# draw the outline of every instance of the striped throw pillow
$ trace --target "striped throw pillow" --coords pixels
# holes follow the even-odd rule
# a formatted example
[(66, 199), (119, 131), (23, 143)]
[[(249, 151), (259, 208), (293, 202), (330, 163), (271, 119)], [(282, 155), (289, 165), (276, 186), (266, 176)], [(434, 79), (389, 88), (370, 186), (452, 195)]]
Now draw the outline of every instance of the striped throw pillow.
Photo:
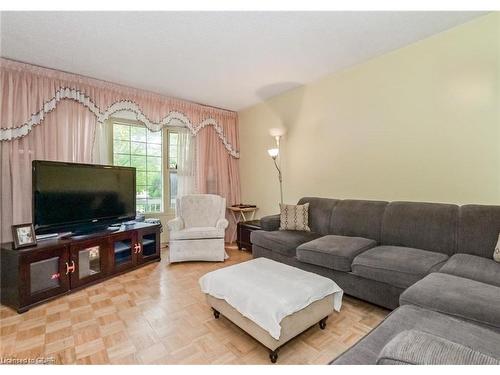
[(280, 204), (280, 225), (279, 230), (311, 231), (308, 225), (308, 215), (309, 203), (307, 203), (303, 205), (292, 205)]

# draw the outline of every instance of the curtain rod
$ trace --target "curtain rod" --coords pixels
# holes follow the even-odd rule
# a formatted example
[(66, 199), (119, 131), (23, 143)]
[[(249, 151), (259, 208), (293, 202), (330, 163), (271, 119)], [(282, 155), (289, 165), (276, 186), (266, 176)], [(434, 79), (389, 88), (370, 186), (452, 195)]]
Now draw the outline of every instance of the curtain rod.
[(64, 70), (56, 69), (37, 64), (32, 63), (0, 56), (1, 59), (7, 60), (16, 63), (24, 64), (29, 65), (40, 68), (77, 76), (81, 77), (85, 79), (90, 79), (103, 82), (104, 83), (120, 86), (127, 89), (137, 90), (156, 95), (169, 99), (172, 99), (182, 101), (200, 106), (214, 109), (233, 113), (237, 113), (237, 111), (230, 110), (225, 108), (209, 105), (182, 98), (174, 97), (156, 92), (122, 84), (93, 77), (88, 76), (81, 74), (69, 72)]

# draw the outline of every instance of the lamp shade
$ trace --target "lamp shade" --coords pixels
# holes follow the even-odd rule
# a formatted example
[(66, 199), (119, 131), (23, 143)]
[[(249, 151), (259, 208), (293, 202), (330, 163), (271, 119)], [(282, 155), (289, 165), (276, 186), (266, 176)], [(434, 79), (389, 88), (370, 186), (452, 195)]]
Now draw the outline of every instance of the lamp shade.
[(275, 158), (277, 157), (279, 153), (279, 149), (278, 148), (274, 148), (272, 149), (268, 149), (268, 153), (270, 157)]

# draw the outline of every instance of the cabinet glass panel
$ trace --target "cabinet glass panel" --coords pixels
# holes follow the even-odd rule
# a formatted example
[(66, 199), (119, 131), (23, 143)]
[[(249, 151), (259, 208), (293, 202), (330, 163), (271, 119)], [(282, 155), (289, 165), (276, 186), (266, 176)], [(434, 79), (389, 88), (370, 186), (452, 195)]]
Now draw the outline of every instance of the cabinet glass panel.
[(79, 251), (79, 257), (78, 261), (79, 267), (79, 278), (82, 279), (96, 274), (101, 272), (100, 257), (100, 246), (95, 246)]
[(155, 255), (156, 251), (156, 234), (153, 233), (148, 235), (143, 236), (142, 245), (142, 252), (143, 256), (150, 256)]
[(132, 262), (132, 239), (125, 239), (118, 241), (114, 242), (114, 262), (115, 266), (119, 266), (119, 265)]
[(30, 290), (31, 294), (33, 294), (44, 291), (57, 288), (61, 285), (60, 281), (59, 264), (59, 257), (51, 257), (53, 258), (46, 259), (36, 262), (30, 263)]

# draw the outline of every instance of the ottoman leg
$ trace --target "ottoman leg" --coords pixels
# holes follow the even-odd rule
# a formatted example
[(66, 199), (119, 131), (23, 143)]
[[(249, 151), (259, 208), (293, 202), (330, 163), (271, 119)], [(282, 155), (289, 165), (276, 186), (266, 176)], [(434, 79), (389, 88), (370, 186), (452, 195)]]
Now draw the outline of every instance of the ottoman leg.
[(276, 363), (278, 358), (278, 350), (273, 350), (275, 351), (270, 351), (270, 352), (269, 356), (272, 363)]
[(328, 318), (329, 317), (324, 317), (326, 318), (321, 319), (319, 323), (320, 329), (324, 330), (326, 327), (326, 322)]
[(220, 315), (220, 312), (213, 308), (212, 307), (214, 317), (216, 318), (214, 319), (219, 319)]

